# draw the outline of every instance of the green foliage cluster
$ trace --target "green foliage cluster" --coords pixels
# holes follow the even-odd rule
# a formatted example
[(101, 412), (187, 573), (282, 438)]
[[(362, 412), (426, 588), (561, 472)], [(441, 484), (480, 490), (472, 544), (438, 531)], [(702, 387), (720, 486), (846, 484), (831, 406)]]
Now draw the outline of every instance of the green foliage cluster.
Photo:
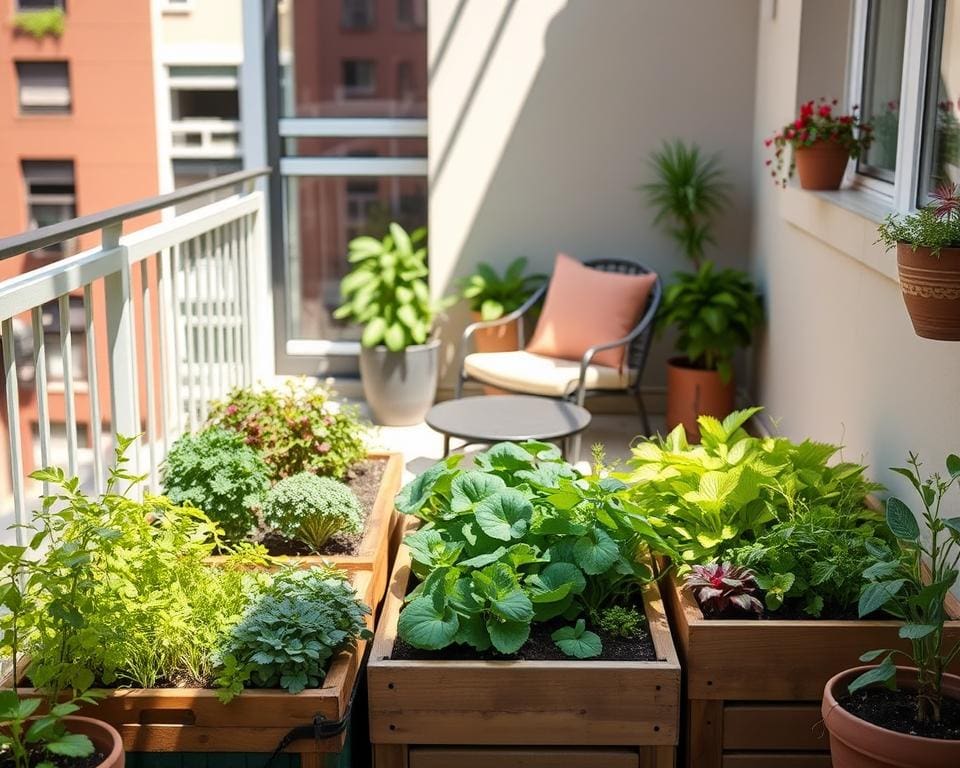
[(288, 538), (303, 541), (317, 553), (334, 534), (341, 532), (348, 533), (360, 533), (363, 529), (363, 515), (360, 503), (349, 487), (333, 478), (320, 477), (308, 471), (281, 480), (268, 492), (263, 507), (263, 521)]
[(660, 311), (660, 318), (664, 323), (678, 328), (677, 348), (693, 366), (708, 370), (717, 370), (724, 381), (729, 381), (732, 375), (732, 363), (735, 352), (751, 343), (754, 331), (762, 324), (764, 317), (763, 306), (750, 278), (742, 272), (730, 269), (716, 270), (708, 260), (694, 273), (680, 273), (676, 275), (676, 281), (666, 289)]
[(259, 593), (242, 618), (230, 631), (218, 650), (217, 657), (222, 666), (217, 681), (220, 700), (229, 701), (247, 687), (280, 687), (292, 693), (319, 686), (334, 655), (353, 645), (357, 638), (370, 639), (373, 634), (366, 628), (365, 618), (371, 611), (358, 601), (345, 573), (334, 568), (303, 569), (288, 567), (274, 577), (271, 584)]
[(66, 15), (60, 7), (41, 10), (22, 11), (14, 14), (13, 25), (16, 30), (39, 40), (48, 35), (57, 38), (61, 38), (65, 31)]
[(163, 465), (162, 476), (163, 493), (175, 504), (189, 504), (201, 510), (219, 525), (229, 540), (238, 541), (247, 536), (256, 525), (255, 509), (258, 508), (269, 485), (269, 470), (260, 455), (246, 443), (242, 435), (213, 426), (195, 434), (184, 434), (172, 445)]
[[(773, 610), (788, 598), (816, 616), (821, 607), (817, 595), (834, 604), (838, 610), (848, 609), (855, 599), (859, 582), (839, 584), (870, 555), (869, 545), (885, 538), (881, 520), (864, 507), (864, 497), (879, 488), (864, 477), (865, 466), (844, 462), (828, 464), (838, 451), (836, 446), (808, 441), (797, 444), (783, 437), (752, 437), (743, 427), (759, 408), (732, 413), (722, 422), (708, 416), (699, 418), (702, 444), (689, 446), (681, 427), (665, 437), (646, 440), (635, 446), (627, 480), (633, 484), (628, 496), (677, 553), (676, 561), (683, 573), (692, 565), (729, 559), (757, 570), (758, 581), (768, 589), (768, 608)], [(828, 539), (837, 549), (825, 547)]]
[(500, 443), (475, 457), (476, 470), (460, 469), (458, 455), (428, 469), (402, 490), (397, 499), (398, 510), (422, 519), (423, 526), (404, 540), (411, 549), (413, 571), (420, 580), (399, 616), (398, 635), (413, 647), (436, 650), (458, 642), (482, 651), (492, 648), (503, 654), (515, 653), (527, 642), (533, 622), (545, 622), (559, 617), (578, 623), (554, 633), (554, 640), (565, 653), (582, 658), (601, 654), (600, 638), (586, 628), (586, 621), (595, 626), (603, 609), (614, 604), (631, 604), (641, 584), (653, 577), (641, 560), (648, 542), (665, 543), (620, 495), (626, 486), (616, 478), (581, 478), (574, 468), (562, 461), (557, 447), (541, 442)]
[(353, 321), (364, 326), (361, 341), (366, 348), (384, 345), (391, 351), (400, 351), (411, 345), (427, 343), (437, 313), (456, 300), (449, 298), (436, 302), (431, 299), (427, 282), (428, 269), (426, 264), (427, 250), (425, 246), (426, 229), (419, 229), (409, 234), (397, 223), (390, 223), (388, 234), (381, 240), (368, 236), (358, 237), (350, 242), (348, 261), (355, 266), (341, 282), (340, 289), (344, 303), (333, 313), (336, 319)]
[(367, 428), (354, 407), (336, 404), (329, 389), (303, 378), (290, 380), (281, 388), (236, 388), (224, 400), (211, 402), (207, 424), (238, 433), (249, 446), (259, 453), (270, 469), (272, 479), (276, 480), (306, 471), (338, 478), (344, 477), (350, 468), (364, 458), (366, 451), (365, 440)]
[(525, 274), (528, 260), (524, 257), (519, 257), (508, 265), (501, 277), (491, 266), (483, 262), (477, 265), (476, 272), (468, 277), (463, 283), (462, 296), (469, 301), (471, 310), (479, 313), (483, 321), (495, 320), (518, 309), (547, 278), (542, 274)]
[(900, 242), (910, 245), (915, 250), (921, 247), (930, 248), (934, 256), (938, 255), (941, 249), (960, 246), (960, 216), (939, 216), (935, 204), (921, 208), (913, 213), (898, 217), (891, 214), (878, 226), (879, 241), (889, 250), (893, 248)]
[(907, 466), (892, 470), (908, 479), (921, 499), (922, 508), (923, 534), (915, 515), (901, 499), (892, 496), (887, 500), (885, 514), (887, 526), (897, 540), (897, 548), (882, 547), (877, 553), (878, 561), (864, 571), (863, 576), (869, 582), (861, 594), (858, 607), (861, 618), (882, 608), (904, 622), (899, 631), (899, 637), (911, 643), (910, 653), (889, 649), (874, 650), (862, 655), (861, 661), (869, 663), (883, 657), (879, 665), (855, 679), (848, 687), (851, 693), (870, 685), (881, 683), (892, 689), (897, 687), (894, 656), (899, 654), (907, 659), (907, 666), (916, 668), (917, 694), (915, 718), (918, 723), (940, 722), (943, 697), (943, 674), (960, 655), (960, 640), (948, 648), (944, 636), (944, 624), (949, 619), (944, 600), (957, 581), (960, 558), (960, 516), (946, 518), (941, 515), (941, 507), (952, 487), (960, 481), (960, 456), (951, 453), (946, 460), (946, 476), (937, 474), (924, 478), (920, 470), (921, 464), (917, 456), (910, 453)]
[(634, 638), (638, 636), (645, 624), (645, 617), (633, 607), (614, 605), (603, 609), (600, 613), (599, 622), (599, 628), (605, 633), (611, 636), (626, 639)]

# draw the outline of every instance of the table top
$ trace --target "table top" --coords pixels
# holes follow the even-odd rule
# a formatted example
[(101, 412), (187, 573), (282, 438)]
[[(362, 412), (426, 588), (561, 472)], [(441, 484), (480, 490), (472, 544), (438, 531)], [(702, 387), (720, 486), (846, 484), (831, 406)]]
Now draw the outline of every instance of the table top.
[(581, 432), (590, 424), (591, 414), (584, 408), (572, 403), (545, 397), (522, 395), (495, 395), (470, 397), (442, 402), (433, 406), (425, 417), (426, 424), (439, 432), (458, 438), (487, 442), (561, 438)]

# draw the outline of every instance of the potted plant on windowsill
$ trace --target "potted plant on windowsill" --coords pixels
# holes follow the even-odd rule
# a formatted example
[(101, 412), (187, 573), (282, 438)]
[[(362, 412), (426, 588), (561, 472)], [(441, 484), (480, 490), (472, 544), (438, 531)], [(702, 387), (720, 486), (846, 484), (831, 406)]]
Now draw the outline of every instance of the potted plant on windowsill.
[(426, 230), (421, 228), (409, 234), (397, 223), (390, 223), (388, 234), (381, 240), (367, 236), (357, 238), (350, 242), (349, 261), (355, 265), (339, 286), (345, 302), (333, 313), (336, 319), (351, 319), (363, 326), (360, 366), (365, 398), (377, 422), (383, 425), (398, 426), (420, 423), (434, 401), (439, 371), (439, 340), (432, 337), (436, 315), (454, 301), (450, 298), (432, 301), (426, 280), (428, 269), (426, 264), (427, 250), (424, 245)]
[(714, 242), (711, 231), (714, 217), (725, 207), (727, 186), (716, 157), (704, 158), (695, 144), (689, 147), (678, 141), (667, 145), (654, 154), (651, 163), (658, 178), (643, 187), (657, 212), (653, 223), (662, 224), (694, 266), (694, 273), (677, 273), (676, 282), (666, 289), (658, 318), (659, 328), (673, 324), (679, 331), (677, 347), (682, 355), (668, 361), (667, 408), (667, 428), (683, 424), (689, 440), (699, 440), (698, 416), (707, 415), (723, 418), (734, 408), (733, 356), (736, 350), (751, 343), (753, 332), (763, 321), (763, 309), (752, 282), (745, 273), (732, 269), (717, 270), (704, 256), (706, 244)]
[[(960, 457), (951, 454), (946, 460), (947, 480), (936, 474), (924, 481), (916, 455), (910, 455), (907, 467), (894, 470), (907, 477), (922, 499), (925, 536), (908, 505), (893, 496), (886, 502), (886, 524), (901, 543), (901, 551), (863, 572), (869, 582), (860, 596), (859, 611), (862, 617), (882, 608), (904, 621), (898, 636), (910, 641), (911, 650), (885, 649), (869, 651), (859, 659), (867, 663), (883, 658), (878, 666), (853, 668), (836, 675), (826, 684), (822, 708), (824, 722), (830, 733), (832, 761), (835, 768), (865, 768), (901, 765), (929, 768), (960, 764), (960, 677), (944, 672), (960, 654), (960, 641), (946, 641), (943, 628), (948, 617), (943, 603), (958, 577), (957, 562), (960, 557), (960, 517), (942, 518), (939, 511), (949, 489), (960, 479)], [(904, 657), (910, 666), (897, 667), (894, 656)]]
[(933, 194), (934, 202), (913, 213), (898, 217), (891, 215), (878, 227), (879, 239), (889, 250), (896, 247), (899, 277), (903, 299), (917, 335), (923, 338), (953, 341), (960, 341), (960, 192), (954, 183), (941, 185)]
[[(800, 116), (765, 141), (767, 147), (775, 146), (774, 159), (765, 161), (767, 166), (773, 166), (770, 172), (778, 186), (785, 186), (794, 171), (798, 172), (801, 188), (811, 190), (836, 190), (840, 187), (849, 159), (858, 158), (869, 148), (873, 138), (872, 128), (858, 116), (854, 106), (851, 114), (838, 115), (832, 114), (838, 100), (830, 102), (823, 98), (816, 102), (812, 100), (801, 105)], [(788, 159), (786, 150), (788, 146), (792, 149)]]

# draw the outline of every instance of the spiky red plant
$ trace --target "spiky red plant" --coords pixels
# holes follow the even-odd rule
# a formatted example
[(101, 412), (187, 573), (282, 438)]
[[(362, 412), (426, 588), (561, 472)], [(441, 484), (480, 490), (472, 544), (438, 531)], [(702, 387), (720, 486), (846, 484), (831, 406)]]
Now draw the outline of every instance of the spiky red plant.
[(952, 219), (960, 210), (960, 193), (959, 195), (956, 183), (949, 182), (939, 185), (931, 195), (935, 201), (935, 213), (938, 218)]
[(750, 569), (726, 562), (703, 565), (694, 565), (686, 578), (686, 584), (693, 592), (705, 614), (720, 615), (733, 608), (746, 613), (762, 614), (763, 607), (756, 594), (759, 589), (755, 575)]

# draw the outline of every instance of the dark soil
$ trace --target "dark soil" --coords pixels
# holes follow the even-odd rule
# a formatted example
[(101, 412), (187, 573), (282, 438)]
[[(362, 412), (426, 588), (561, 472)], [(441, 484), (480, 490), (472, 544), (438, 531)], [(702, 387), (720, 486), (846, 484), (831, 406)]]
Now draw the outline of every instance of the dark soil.
[[(563, 653), (551, 638), (551, 634), (561, 627), (570, 626), (572, 622), (558, 619), (549, 622), (532, 624), (530, 637), (517, 653), (508, 655), (501, 654), (492, 649), (481, 653), (466, 645), (452, 645), (438, 651), (427, 651), (414, 648), (399, 638), (395, 642), (391, 658), (395, 660), (445, 660), (464, 661), (487, 660), (537, 660), (566, 661), (576, 660)], [(603, 646), (603, 654), (583, 661), (655, 661), (657, 657), (650, 635), (644, 626), (636, 638), (624, 639), (598, 632)]]
[(338, 534), (332, 537), (319, 553), (315, 552), (306, 544), (298, 540), (284, 537), (274, 530), (265, 529), (262, 525), (255, 539), (267, 548), (270, 555), (281, 556), (305, 556), (318, 554), (328, 556), (350, 556), (358, 554), (360, 546), (366, 530), (366, 521), (372, 511), (386, 466), (386, 459), (366, 459), (352, 466), (344, 480), (358, 498), (364, 515), (364, 532), (357, 534)]
[(918, 724), (915, 719), (916, 705), (916, 694), (905, 690), (892, 691), (886, 688), (868, 688), (839, 699), (840, 705), (853, 715), (868, 722), (886, 729), (910, 735), (947, 740), (960, 740), (960, 700), (944, 698), (942, 706), (940, 723)]
[[(101, 752), (94, 752), (91, 756), (80, 758), (59, 756), (40, 750), (30, 755), (30, 765), (35, 766), (45, 762), (61, 768), (96, 768), (102, 764), (107, 756)], [(13, 768), (15, 762), (8, 756), (0, 756), (0, 768)]]

